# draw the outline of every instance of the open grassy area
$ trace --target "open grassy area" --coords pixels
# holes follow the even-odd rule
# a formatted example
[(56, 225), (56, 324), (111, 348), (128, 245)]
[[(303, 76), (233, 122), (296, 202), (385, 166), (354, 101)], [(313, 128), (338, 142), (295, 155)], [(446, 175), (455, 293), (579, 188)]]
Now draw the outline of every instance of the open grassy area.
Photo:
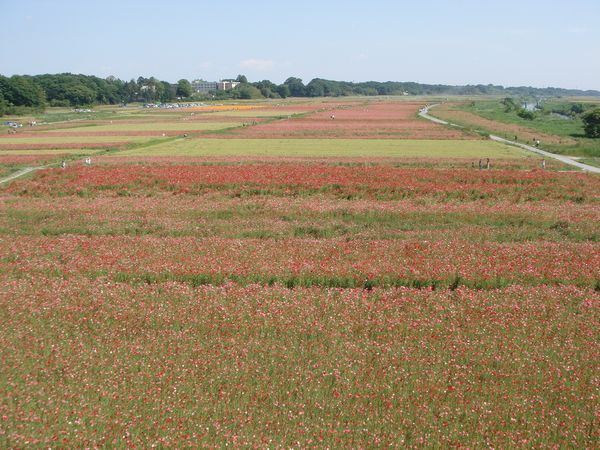
[[(505, 106), (498, 100), (484, 100), (464, 104), (461, 108), (467, 111), (471, 112), (488, 119), (500, 122), (509, 123), (525, 126), (546, 134), (556, 135), (567, 138), (571, 138), (575, 136), (583, 135), (584, 131), (582, 122), (579, 118), (571, 120), (548, 114), (537, 113), (533, 120), (527, 120), (520, 117), (513, 111), (505, 112)], [(554, 106), (559, 106), (555, 101)]]
[(509, 146), (493, 142), (467, 140), (463, 141), (425, 140), (383, 140), (338, 139), (334, 140), (322, 139), (187, 139), (182, 139), (146, 148), (126, 150), (118, 154), (125, 156), (139, 155), (158, 156), (212, 156), (235, 155), (331, 157), (420, 157), (443, 158), (508, 158), (531, 157), (529, 153)]

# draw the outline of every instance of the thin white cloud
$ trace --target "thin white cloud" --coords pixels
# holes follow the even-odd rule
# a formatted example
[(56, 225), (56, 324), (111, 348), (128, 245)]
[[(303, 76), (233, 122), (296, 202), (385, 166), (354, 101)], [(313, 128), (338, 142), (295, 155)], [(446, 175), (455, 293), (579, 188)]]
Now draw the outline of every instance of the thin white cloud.
[(240, 67), (246, 69), (260, 71), (268, 71), (274, 68), (274, 63), (272, 60), (256, 59), (247, 59), (240, 62)]
[(569, 33), (577, 35), (581, 35), (585, 34), (589, 32), (589, 28), (584, 26), (575, 26), (568, 28), (566, 31)]

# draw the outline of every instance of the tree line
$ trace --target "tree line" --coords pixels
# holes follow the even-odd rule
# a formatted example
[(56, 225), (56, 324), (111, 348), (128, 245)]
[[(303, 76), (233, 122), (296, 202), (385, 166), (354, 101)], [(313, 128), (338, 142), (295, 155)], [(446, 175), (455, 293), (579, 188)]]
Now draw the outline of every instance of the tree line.
[(9, 113), (13, 114), (28, 110), (42, 110), (47, 106), (77, 107), (98, 104), (116, 104), (134, 102), (169, 102), (179, 99), (207, 100), (212, 99), (249, 99), (299, 97), (332, 97), (358, 95), (370, 96), (381, 95), (505, 95), (528, 96), (600, 96), (600, 92), (563, 89), (557, 88), (505, 87), (493, 85), (475, 85), (459, 86), (423, 84), (412, 82), (381, 82), (371, 81), (358, 83), (315, 78), (305, 85), (301, 78), (291, 77), (279, 84), (266, 80), (250, 83), (244, 75), (240, 75), (235, 79), (240, 83), (235, 89), (201, 94), (195, 93), (190, 82), (183, 79), (174, 84), (151, 77), (147, 78), (141, 76), (136, 80), (124, 81), (114, 77), (102, 78), (86, 75), (65, 73), (59, 74), (0, 76), (0, 115)]

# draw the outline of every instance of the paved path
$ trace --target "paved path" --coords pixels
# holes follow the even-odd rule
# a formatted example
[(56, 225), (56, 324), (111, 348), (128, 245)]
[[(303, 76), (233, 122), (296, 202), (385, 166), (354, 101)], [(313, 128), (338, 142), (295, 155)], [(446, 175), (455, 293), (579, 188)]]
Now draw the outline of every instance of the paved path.
[(27, 167), (16, 172), (4, 178), (0, 179), (0, 184), (6, 183), (29, 173), (33, 171), (41, 169), (46, 167), (48, 166), (41, 166), (37, 167)]
[(565, 156), (552, 153), (539, 149), (539, 148), (516, 142), (505, 139), (494, 135), (489, 135), (490, 139), (499, 142), (507, 144), (514, 145), (529, 151), (537, 153), (544, 156), (548, 158), (552, 158), (560, 161), (566, 164), (574, 166), (586, 171), (600, 174), (600, 168), (592, 166), (576, 161), (571, 158)]
[(420, 110), (418, 114), (419, 116), (436, 123), (446, 125), (453, 125), (458, 127), (457, 125), (451, 124), (448, 122), (441, 119), (439, 119), (428, 114), (430, 109), (434, 107), (440, 105), (438, 104), (433, 104), (435, 105), (430, 105), (425, 107)]
[[(569, 157), (548, 152), (533, 146), (528, 145), (506, 139), (493, 135), (489, 135), (489, 139), (502, 143), (519, 147), (526, 150), (539, 154), (545, 157), (555, 159), (565, 164), (577, 167), (585, 171), (600, 174), (600, 168), (578, 162)], [(420, 110), (418, 115), (421, 117), (439, 124), (454, 126), (455, 127), (464, 128), (460, 126), (437, 118), (429, 115), (429, 110), (439, 104), (435, 104), (433, 105), (427, 106)]]

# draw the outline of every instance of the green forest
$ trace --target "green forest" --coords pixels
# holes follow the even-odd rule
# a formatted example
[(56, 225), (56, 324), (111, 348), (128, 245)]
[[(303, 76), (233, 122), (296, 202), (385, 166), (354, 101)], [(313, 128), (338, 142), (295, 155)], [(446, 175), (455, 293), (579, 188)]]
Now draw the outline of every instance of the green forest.
[(143, 77), (126, 81), (113, 77), (103, 78), (87, 75), (65, 73), (59, 74), (0, 76), (0, 114), (17, 114), (31, 110), (41, 110), (48, 106), (69, 107), (88, 106), (98, 104), (119, 104), (133, 102), (169, 102), (181, 99), (201, 100), (220, 99), (245, 99), (303, 97), (321, 97), (395, 95), (504, 95), (527, 96), (600, 96), (600, 92), (554, 88), (508, 87), (493, 85), (475, 85), (457, 86), (424, 84), (412, 82), (384, 82), (370, 81), (357, 83), (316, 78), (305, 84), (301, 78), (291, 77), (279, 85), (268, 80), (250, 82), (241, 74), (235, 80), (241, 83), (233, 90), (211, 92), (207, 94), (194, 93), (189, 81), (184, 79), (174, 83), (160, 80), (154, 77), (147, 78)]

